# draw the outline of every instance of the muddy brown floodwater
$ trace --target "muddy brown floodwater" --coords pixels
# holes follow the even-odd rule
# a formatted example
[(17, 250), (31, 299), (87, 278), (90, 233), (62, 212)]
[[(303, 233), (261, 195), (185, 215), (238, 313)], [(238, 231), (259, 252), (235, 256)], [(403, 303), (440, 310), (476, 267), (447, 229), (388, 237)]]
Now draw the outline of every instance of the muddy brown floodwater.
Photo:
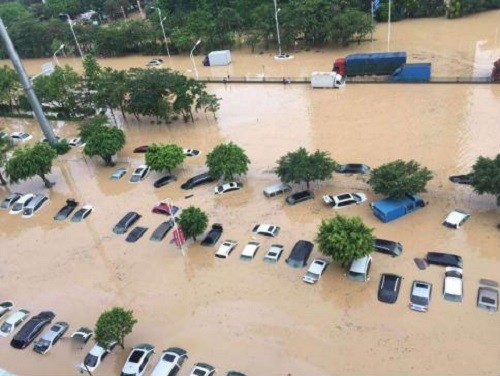
[[(58, 159), (49, 178), (57, 184), (49, 193), (38, 178), (0, 189), (2, 196), (12, 191), (48, 193), (51, 203), (30, 220), (0, 212), (0, 260), (1, 300), (12, 299), (17, 307), (29, 309), (32, 314), (51, 309), (57, 314), (56, 319), (70, 322), (70, 332), (81, 326), (93, 327), (100, 312), (113, 306), (132, 308), (139, 322), (126, 340), (126, 349), (114, 351), (94, 375), (118, 375), (131, 346), (144, 342), (156, 345), (155, 365), (162, 349), (173, 345), (185, 348), (190, 355), (180, 374), (186, 375), (197, 360), (216, 365), (219, 374), (235, 368), (249, 375), (333, 375), (337, 374), (390, 375), (497, 375), (500, 368), (500, 316), (476, 309), (475, 302), (479, 278), (500, 279), (500, 232), (495, 228), (500, 219), (493, 195), (477, 196), (469, 187), (450, 184), (448, 175), (467, 173), (478, 155), (493, 157), (500, 151), (500, 85), (352, 85), (340, 90), (313, 90), (304, 85), (208, 85), (208, 90), (223, 99), (216, 120), (211, 114), (197, 113), (195, 123), (154, 124), (119, 120), (128, 137), (116, 167), (127, 166), (130, 172), (120, 181), (109, 181), (112, 170), (74, 150)], [(338, 211), (349, 216), (359, 215), (378, 237), (401, 241), (405, 253), (396, 259), (375, 253), (369, 283), (348, 282), (340, 265), (331, 265), (317, 285), (307, 285), (300, 280), (306, 269), (292, 269), (283, 262), (298, 239), (313, 240), (320, 221), (335, 214), (321, 203), (321, 195), (357, 191), (366, 193), (370, 201), (377, 199), (362, 177), (334, 175), (333, 180), (313, 185), (317, 199), (289, 207), (282, 198), (265, 199), (262, 188), (279, 180), (269, 171), (280, 156), (301, 146), (329, 151), (338, 162), (364, 162), (374, 167), (397, 158), (416, 159), (436, 174), (423, 197), (430, 204), (420, 211), (386, 225), (372, 216), (368, 203)], [(161, 243), (150, 242), (149, 235), (165, 217), (150, 212), (155, 203), (167, 197), (183, 208), (194, 204), (208, 213), (211, 223), (220, 222), (225, 227), (222, 239), (237, 239), (240, 245), (226, 261), (213, 257), (217, 247), (206, 248), (190, 241), (184, 258), (171, 242), (171, 234)], [(206, 154), (218, 143), (232, 141), (244, 147), (252, 162), (242, 190), (215, 198), (212, 184), (183, 192), (178, 186), (191, 175), (203, 171)], [(0, 338), (0, 365), (20, 375), (77, 375), (76, 367), (93, 344), (80, 349), (64, 339), (45, 356), (9, 347), (10, 338)], [(177, 172), (178, 182), (159, 189), (152, 188), (157, 172), (135, 185), (128, 182), (131, 169), (143, 163), (143, 154), (132, 154), (133, 147), (154, 142), (169, 142), (202, 150), (201, 156), (189, 158)], [(412, 260), (434, 249), (463, 255), (465, 296), (463, 303), (444, 302), (441, 293), (444, 270), (434, 265), (420, 272)], [(145, 236), (133, 245), (111, 232), (115, 223), (131, 209), (144, 215), (137, 225), (150, 227)], [(84, 223), (56, 222), (51, 218), (69, 197), (94, 205), (95, 211)], [(380, 272), (400, 273), (405, 278), (396, 305), (379, 304), (376, 295)], [(427, 280), (435, 286), (429, 313), (419, 314), (407, 309), (412, 280)], [(415, 25), (446, 25), (465, 37), (478, 34), (464, 31), (472, 22), (479, 26), (500, 15), (499, 11), (456, 21), (434, 20), (415, 21)], [(471, 213), (471, 219), (459, 230), (449, 230), (440, 224), (449, 211), (457, 206)], [(34, 121), (0, 119), (0, 127), (31, 132), (36, 141), (42, 136)], [(256, 223), (276, 224), (283, 228), (277, 239), (256, 238), (250, 231)], [(276, 266), (262, 263), (264, 253), (272, 242), (285, 245), (284, 255)], [(263, 244), (254, 261), (242, 263), (238, 256), (246, 242), (257, 239)], [(447, 39), (441, 27), (443, 41), (427, 36), (434, 49), (442, 45), (442, 55), (457, 55), (453, 38)], [(75, 123), (53, 122), (56, 133), (67, 138), (78, 134)], [(410, 28), (412, 21), (393, 25), (397, 36), (400, 29)], [(444, 67), (449, 66), (449, 59), (433, 56)], [(302, 69), (298, 57), (289, 69)], [(316, 247), (311, 257), (320, 256)]]

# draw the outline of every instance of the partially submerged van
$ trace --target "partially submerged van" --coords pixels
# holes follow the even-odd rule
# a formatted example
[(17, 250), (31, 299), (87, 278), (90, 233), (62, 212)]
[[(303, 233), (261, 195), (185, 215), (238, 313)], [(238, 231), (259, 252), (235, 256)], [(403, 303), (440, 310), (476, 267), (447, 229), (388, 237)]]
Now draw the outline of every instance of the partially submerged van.
[(283, 183), (278, 183), (273, 185), (264, 188), (263, 193), (266, 197), (270, 198), (282, 194), (289, 192), (293, 189), (290, 185)]
[(401, 199), (389, 198), (376, 201), (370, 204), (374, 215), (383, 222), (386, 223), (413, 212), (425, 206), (425, 202), (418, 196), (414, 195), (407, 195)]
[(361, 258), (356, 259), (351, 262), (348, 273), (347, 274), (347, 278), (356, 281), (365, 282), (369, 280), (369, 274), (371, 266), (372, 258), (370, 254)]

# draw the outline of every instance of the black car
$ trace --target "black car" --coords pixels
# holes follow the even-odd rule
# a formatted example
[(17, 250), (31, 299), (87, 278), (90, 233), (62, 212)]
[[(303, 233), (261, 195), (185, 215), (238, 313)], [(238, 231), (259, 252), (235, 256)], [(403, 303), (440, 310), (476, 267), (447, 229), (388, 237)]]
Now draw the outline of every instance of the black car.
[(344, 164), (338, 165), (336, 172), (341, 173), (351, 174), (355, 173), (360, 174), (365, 174), (369, 172), (370, 168), (370, 167), (364, 164), (357, 164), (351, 163), (353, 164)]
[(376, 238), (374, 242), (374, 250), (381, 253), (387, 254), (393, 257), (395, 257), (400, 256), (403, 251), (403, 247), (401, 243), (389, 240), (381, 239)]
[(314, 246), (311, 242), (303, 240), (298, 240), (292, 249), (288, 258), (285, 260), (288, 265), (294, 268), (301, 268), (307, 265), (308, 259), (312, 251)]
[(9, 195), (4, 198), (0, 205), (1, 208), (6, 209), (13, 205), (21, 196), (22, 198), (22, 194), (18, 193), (10, 193)]
[(168, 184), (177, 180), (177, 179), (175, 176), (171, 175), (166, 175), (154, 182), (154, 186), (155, 188), (159, 188), (164, 186)]
[(452, 267), (463, 268), (463, 261), (462, 257), (457, 255), (453, 254), (438, 252), (428, 252), (426, 258), (426, 262), (429, 264), (433, 264), (446, 267), (450, 266)]
[(47, 325), (51, 323), (55, 316), (54, 312), (48, 311), (43, 311), (26, 322), (20, 330), (19, 330), (10, 343), (13, 348), (19, 349), (23, 349), (29, 345), (43, 329)]
[(125, 240), (128, 242), (132, 243), (137, 241), (137, 240), (141, 238), (148, 229), (148, 228), (137, 226), (129, 233)]
[(128, 231), (128, 230), (135, 222), (141, 218), (141, 215), (135, 212), (129, 212), (113, 227), (113, 232), (117, 234), (122, 234)]
[(382, 302), (391, 304), (395, 303), (398, 297), (399, 292), (402, 280), (402, 277), (394, 274), (382, 274), (381, 279), (379, 284), (378, 295), (378, 300)]
[(470, 185), (472, 182), (473, 178), (473, 174), (468, 174), (464, 175), (460, 175), (450, 176), (449, 179), (452, 183), (463, 184)]
[(291, 195), (287, 197), (285, 201), (290, 205), (294, 205), (301, 202), (312, 199), (314, 198), (314, 194), (313, 192), (309, 190), (305, 190), (305, 191), (298, 192)]
[(216, 223), (214, 224), (213, 224), (211, 229), (201, 243), (201, 245), (206, 246), (211, 246), (215, 244), (219, 239), (220, 238), (223, 231), (223, 228), (221, 224)]
[(195, 187), (215, 181), (216, 179), (211, 176), (209, 172), (205, 172), (205, 173), (200, 174), (193, 177), (189, 179), (184, 183), (180, 187), (185, 190), (194, 188)]
[(163, 222), (155, 229), (150, 238), (151, 241), (159, 241), (163, 240), (167, 233), (173, 228), (174, 224), (173, 220), (168, 220), (170, 221)]
[(56, 215), (55, 214), (54, 220), (63, 220), (67, 218), (75, 209), (78, 205), (79, 204), (75, 199), (71, 198), (66, 200), (66, 205), (61, 208)]

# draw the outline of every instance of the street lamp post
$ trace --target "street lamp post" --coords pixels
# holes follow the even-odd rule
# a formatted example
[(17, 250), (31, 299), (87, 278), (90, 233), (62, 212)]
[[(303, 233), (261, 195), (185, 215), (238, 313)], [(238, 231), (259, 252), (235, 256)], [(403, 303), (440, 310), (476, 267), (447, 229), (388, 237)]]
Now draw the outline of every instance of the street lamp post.
[(280, 10), (277, 6), (277, 2), (278, 1), (274, 0), (275, 16), (276, 27), (277, 33), (278, 48), (279, 48), (278, 56), (282, 56), (281, 45), (279, 30), (278, 13)]
[(60, 64), (57, 57), (57, 53), (61, 51), (64, 47), (66, 45), (62, 44), (61, 45), (56, 51), (55, 51), (53, 55), (53, 59), (54, 59), (58, 67), (59, 65), (60, 67)]
[(190, 57), (193, 65), (196, 77), (197, 80), (198, 78), (198, 74), (194, 59), (193, 53), (197, 46), (201, 43), (201, 39), (198, 39), (194, 46), (193, 47), (190, 53)]
[(165, 46), (166, 44), (167, 54), (170, 59), (170, 56), (168, 42), (165, 31), (163, 23), (166, 19), (166, 17), (163, 17), (162, 19), (161, 13), (161, 9), (157, 7), (156, 8), (157, 12), (158, 10), (158, 15), (160, 20), (160, 24), (164, 38)]
[(70, 14), (60, 13), (60, 16), (64, 16), (66, 17), (70, 27), (72, 33), (77, 47), (80, 55), (83, 61), (84, 57), (82, 51), (79, 44), (75, 33), (73, 27), (71, 19), (69, 15)]

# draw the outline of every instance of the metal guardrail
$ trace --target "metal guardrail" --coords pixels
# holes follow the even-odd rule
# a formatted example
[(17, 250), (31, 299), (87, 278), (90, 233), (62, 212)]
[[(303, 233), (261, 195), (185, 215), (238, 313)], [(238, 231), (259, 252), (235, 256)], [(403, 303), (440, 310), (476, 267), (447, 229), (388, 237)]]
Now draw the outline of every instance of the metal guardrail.
[[(431, 77), (430, 81), (421, 82), (423, 81), (390, 82), (388, 76), (360, 76), (358, 77), (347, 77), (345, 82), (355, 84), (455, 84), (459, 83), (470, 84), (500, 84), (498, 81), (495, 82), (489, 77)], [(310, 84), (310, 77), (281, 77), (259, 76), (227, 76), (223, 77), (199, 77), (198, 81), (205, 83), (258, 83), (287, 84)]]

